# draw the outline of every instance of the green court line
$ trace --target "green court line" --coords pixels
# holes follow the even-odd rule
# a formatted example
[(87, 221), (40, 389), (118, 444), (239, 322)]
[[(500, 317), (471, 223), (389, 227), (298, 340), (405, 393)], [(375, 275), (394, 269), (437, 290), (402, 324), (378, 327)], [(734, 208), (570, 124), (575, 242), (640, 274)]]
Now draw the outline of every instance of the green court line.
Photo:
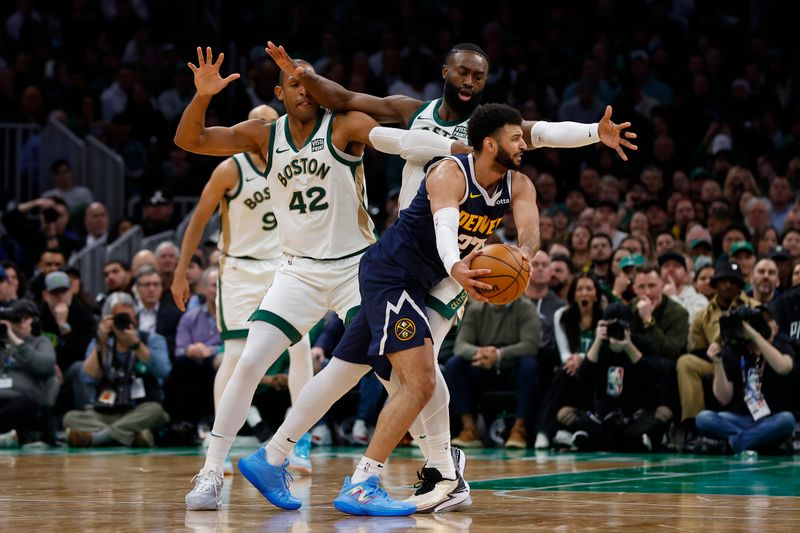
[[(650, 465), (561, 473), (470, 481), (473, 490), (514, 491), (549, 491), (659, 493), (703, 494), (758, 496), (800, 496), (800, 466), (787, 458), (764, 458), (754, 462), (744, 462), (731, 458), (709, 458), (687, 462), (663, 461)], [(594, 460), (603, 460), (600, 456)]]

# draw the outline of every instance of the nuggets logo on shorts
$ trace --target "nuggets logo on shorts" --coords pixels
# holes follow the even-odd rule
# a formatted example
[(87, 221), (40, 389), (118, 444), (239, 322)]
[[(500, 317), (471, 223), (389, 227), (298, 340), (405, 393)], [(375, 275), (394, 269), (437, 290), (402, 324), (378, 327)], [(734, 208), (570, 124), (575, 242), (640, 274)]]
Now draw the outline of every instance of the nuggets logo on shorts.
[(401, 341), (405, 341), (409, 340), (413, 338), (416, 332), (416, 327), (413, 321), (407, 318), (401, 318), (396, 321), (394, 328), (394, 331), (397, 338)]

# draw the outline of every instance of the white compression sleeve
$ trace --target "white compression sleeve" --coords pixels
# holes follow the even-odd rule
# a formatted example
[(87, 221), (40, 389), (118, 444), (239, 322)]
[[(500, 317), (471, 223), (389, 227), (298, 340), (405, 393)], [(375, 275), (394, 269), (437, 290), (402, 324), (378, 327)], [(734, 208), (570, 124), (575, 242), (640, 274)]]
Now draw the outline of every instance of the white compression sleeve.
[(369, 132), (369, 138), (374, 148), (384, 153), (397, 154), (407, 160), (423, 161), (427, 162), (434, 157), (450, 155), (453, 140), (426, 130), (403, 130), (398, 128), (376, 127)]
[(433, 215), (436, 239), (437, 250), (447, 273), (450, 275), (453, 265), (461, 260), (458, 244), (458, 232), (459, 210), (453, 207), (446, 207), (436, 211)]
[(290, 363), (288, 374), (288, 383), (292, 404), (296, 401), (305, 384), (309, 382), (313, 377), (313, 364), (310, 349), (311, 351), (310, 341), (308, 335), (304, 335), (301, 341), (289, 347)]
[(567, 121), (557, 122), (538, 121), (533, 124), (531, 131), (531, 137), (534, 147), (575, 148), (589, 145), (599, 142), (598, 123), (587, 124)]

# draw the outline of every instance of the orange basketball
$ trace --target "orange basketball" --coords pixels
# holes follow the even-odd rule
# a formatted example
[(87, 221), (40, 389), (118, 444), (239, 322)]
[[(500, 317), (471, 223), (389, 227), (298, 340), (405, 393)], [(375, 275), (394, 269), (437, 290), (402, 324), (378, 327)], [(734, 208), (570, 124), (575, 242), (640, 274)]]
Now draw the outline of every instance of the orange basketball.
[(527, 287), (530, 273), (520, 251), (505, 244), (492, 244), (483, 248), (483, 253), (472, 260), (470, 269), (491, 269), (491, 274), (474, 278), (492, 286), (492, 290), (476, 289), (479, 293), (489, 299), (492, 304), (503, 305), (512, 302), (521, 296)]

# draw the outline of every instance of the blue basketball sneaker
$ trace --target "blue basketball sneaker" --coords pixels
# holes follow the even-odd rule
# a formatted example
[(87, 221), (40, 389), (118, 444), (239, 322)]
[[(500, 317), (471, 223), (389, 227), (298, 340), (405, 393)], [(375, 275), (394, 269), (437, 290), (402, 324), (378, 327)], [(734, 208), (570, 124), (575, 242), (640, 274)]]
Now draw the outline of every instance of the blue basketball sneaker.
[(305, 474), (311, 474), (312, 470), (312, 464), (310, 460), (311, 438), (311, 433), (306, 433), (298, 440), (288, 458), (289, 462), (288, 468), (290, 471)]
[(339, 495), (334, 501), (334, 507), (341, 512), (354, 515), (373, 516), (407, 516), (416, 512), (416, 505), (393, 499), (380, 487), (380, 477), (372, 476), (362, 483), (351, 483), (350, 477), (346, 477)]
[(260, 447), (258, 451), (239, 460), (238, 465), (239, 470), (242, 474), (269, 502), (278, 507), (289, 510), (295, 510), (301, 507), (301, 501), (293, 497), (289, 488), (289, 484), (292, 480), (292, 476), (287, 470), (288, 460), (280, 467), (272, 466), (267, 462), (264, 448)]

